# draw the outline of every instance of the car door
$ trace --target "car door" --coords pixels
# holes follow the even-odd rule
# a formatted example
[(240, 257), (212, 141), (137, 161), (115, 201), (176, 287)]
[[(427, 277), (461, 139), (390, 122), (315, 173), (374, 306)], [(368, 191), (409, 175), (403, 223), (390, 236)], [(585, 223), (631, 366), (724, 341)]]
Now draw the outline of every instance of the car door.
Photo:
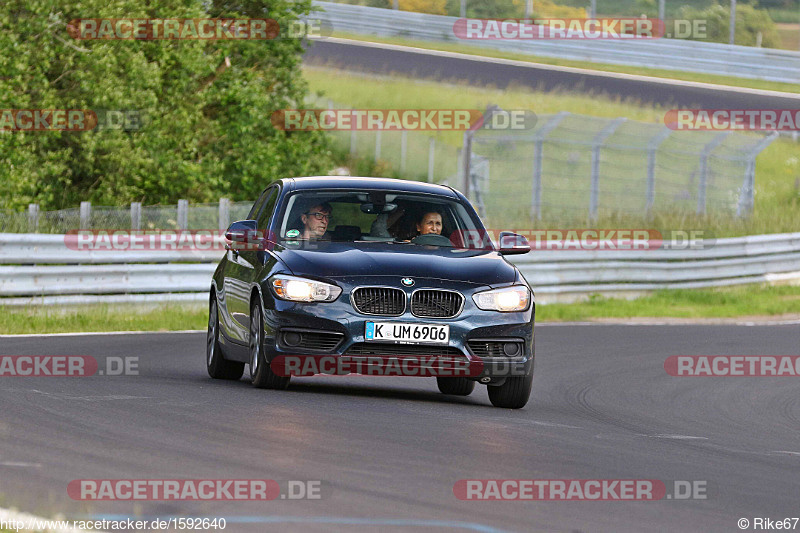
[[(249, 335), (250, 291), (256, 275), (255, 272), (258, 260), (256, 251), (249, 250), (245, 247), (230, 247), (227, 251), (226, 262), (223, 275), (224, 293), (224, 310), (226, 317), (221, 326), (228, 338), (240, 344), (247, 344)], [(265, 191), (256, 203), (248, 216), (250, 220), (257, 220), (261, 213), (273, 211), (277, 195), (277, 186), (272, 186)]]

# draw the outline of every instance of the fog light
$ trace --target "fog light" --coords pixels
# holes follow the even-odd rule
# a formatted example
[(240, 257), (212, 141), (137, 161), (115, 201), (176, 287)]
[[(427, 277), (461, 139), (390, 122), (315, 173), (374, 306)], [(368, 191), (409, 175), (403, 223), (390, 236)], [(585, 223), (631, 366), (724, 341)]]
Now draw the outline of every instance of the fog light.
[(512, 357), (518, 355), (520, 351), (520, 347), (518, 343), (504, 343), (503, 350), (506, 356)]
[(285, 332), (283, 335), (283, 340), (285, 345), (290, 346), (297, 346), (301, 344), (302, 340), (302, 334), (295, 332)]

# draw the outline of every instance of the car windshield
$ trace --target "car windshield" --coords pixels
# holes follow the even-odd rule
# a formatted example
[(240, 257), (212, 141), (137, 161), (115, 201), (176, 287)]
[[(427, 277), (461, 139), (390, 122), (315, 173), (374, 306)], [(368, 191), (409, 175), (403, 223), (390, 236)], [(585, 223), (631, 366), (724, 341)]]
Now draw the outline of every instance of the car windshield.
[(491, 248), (491, 244), (474, 237), (485, 234), (482, 226), (461, 203), (446, 198), (429, 195), (374, 190), (332, 191), (313, 190), (296, 192), (288, 197), (278, 228), (278, 235), (283, 241), (325, 240), (343, 242), (377, 242), (408, 243), (416, 245), (480, 248)]

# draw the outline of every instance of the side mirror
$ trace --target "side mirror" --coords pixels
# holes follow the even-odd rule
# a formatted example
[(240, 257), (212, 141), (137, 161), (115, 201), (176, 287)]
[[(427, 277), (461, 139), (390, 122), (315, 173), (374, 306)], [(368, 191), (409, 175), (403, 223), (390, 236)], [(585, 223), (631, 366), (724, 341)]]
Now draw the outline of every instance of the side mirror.
[(235, 250), (238, 249), (257, 249), (257, 246), (262, 245), (265, 237), (257, 230), (257, 222), (254, 220), (243, 220), (234, 222), (231, 224), (225, 234), (226, 240), (230, 242), (230, 248)]
[(510, 232), (504, 232), (499, 233), (499, 254), (506, 255), (527, 254), (531, 249), (530, 244), (526, 237)]

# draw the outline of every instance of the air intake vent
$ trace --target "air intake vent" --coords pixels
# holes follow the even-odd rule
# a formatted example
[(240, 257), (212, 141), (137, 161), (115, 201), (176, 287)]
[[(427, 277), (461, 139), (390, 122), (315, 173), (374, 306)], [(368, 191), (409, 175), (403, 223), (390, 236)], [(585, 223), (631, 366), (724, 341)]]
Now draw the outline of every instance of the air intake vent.
[(412, 314), (418, 317), (441, 318), (451, 318), (457, 316), (461, 311), (463, 304), (464, 298), (460, 293), (433, 289), (422, 289), (417, 291), (413, 294), (411, 308)]
[(352, 305), (360, 313), (371, 315), (388, 316), (400, 316), (405, 312), (406, 304), (406, 295), (404, 291), (395, 288), (377, 287), (362, 287), (354, 290), (352, 294)]
[(523, 355), (523, 342), (515, 339), (506, 340), (494, 339), (478, 339), (468, 341), (468, 345), (470, 350), (473, 355), (483, 358), (490, 357), (518, 357)]
[(299, 349), (311, 351), (332, 352), (340, 344), (344, 337), (343, 333), (296, 329), (282, 329), (280, 335), (279, 340), (283, 349)]
[(460, 359), (464, 358), (464, 354), (457, 348), (448, 346), (424, 345), (414, 345), (379, 343), (355, 343), (347, 350), (346, 355), (358, 355), (367, 356), (371, 355), (386, 356), (402, 355), (419, 356), (452, 356)]

